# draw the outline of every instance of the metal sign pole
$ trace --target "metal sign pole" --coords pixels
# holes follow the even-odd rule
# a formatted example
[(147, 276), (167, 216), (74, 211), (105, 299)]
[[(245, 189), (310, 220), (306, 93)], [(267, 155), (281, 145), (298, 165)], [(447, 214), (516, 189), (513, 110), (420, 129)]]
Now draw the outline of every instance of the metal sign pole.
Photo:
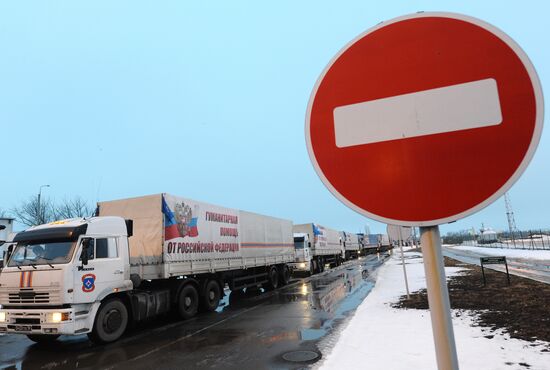
[(438, 225), (428, 227), (420, 227), (421, 242), (427, 286), (428, 298), (436, 353), (436, 357), (439, 370), (459, 370), (458, 362), (450, 309), (450, 304), (444, 269), (444, 263), (441, 246), (441, 239)]
[(407, 299), (410, 299), (410, 295), (408, 283), (406, 268), (404, 259), (403, 244), (402, 228), (403, 227), (399, 226), (399, 242), (401, 254), (401, 258), (403, 269), (405, 283), (407, 296)]

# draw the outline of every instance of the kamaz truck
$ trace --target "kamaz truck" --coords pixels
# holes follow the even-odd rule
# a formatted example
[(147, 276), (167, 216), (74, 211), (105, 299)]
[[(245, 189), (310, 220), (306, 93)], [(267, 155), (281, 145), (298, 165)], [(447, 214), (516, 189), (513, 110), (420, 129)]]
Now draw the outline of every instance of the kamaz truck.
[(357, 259), (359, 255), (360, 245), (358, 235), (350, 232), (341, 231), (340, 235), (343, 241), (345, 253), (345, 260)]
[(184, 319), (194, 317), (198, 311), (212, 311), (217, 308), (226, 286), (234, 292), (247, 287), (261, 287), (273, 289), (289, 281), (291, 273), (289, 265), (295, 258), (291, 221), (256, 214), (227, 208), (165, 194), (147, 196), (99, 203), (96, 217), (62, 220), (30, 228), (17, 234), (9, 248), (7, 260), (0, 277), (0, 333), (22, 334), (37, 342), (53, 341), (60, 335), (86, 334), (95, 342), (103, 343), (116, 341), (130, 325), (174, 310)]
[(313, 274), (324, 271), (326, 265), (337, 266), (341, 264), (344, 259), (345, 254), (342, 240), (338, 231), (330, 229), (314, 223), (307, 223), (309, 224), (294, 225), (293, 229), (294, 233), (294, 243), (296, 255), (296, 260), (292, 265), (294, 270)]

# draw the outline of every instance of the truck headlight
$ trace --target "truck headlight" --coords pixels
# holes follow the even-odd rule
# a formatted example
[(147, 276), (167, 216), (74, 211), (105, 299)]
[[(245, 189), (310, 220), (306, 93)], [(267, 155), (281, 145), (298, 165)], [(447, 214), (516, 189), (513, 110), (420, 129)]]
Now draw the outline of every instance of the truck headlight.
[(300, 263), (300, 268), (305, 268), (306, 266), (306, 264), (304, 263)]
[(6, 312), (2, 311), (0, 311), (0, 323), (2, 323), (6, 322)]
[(62, 313), (60, 312), (52, 312), (54, 313), (49, 313), (47, 316), (47, 321), (50, 323), (59, 323), (63, 321), (68, 321), (69, 319), (69, 313), (67, 312)]

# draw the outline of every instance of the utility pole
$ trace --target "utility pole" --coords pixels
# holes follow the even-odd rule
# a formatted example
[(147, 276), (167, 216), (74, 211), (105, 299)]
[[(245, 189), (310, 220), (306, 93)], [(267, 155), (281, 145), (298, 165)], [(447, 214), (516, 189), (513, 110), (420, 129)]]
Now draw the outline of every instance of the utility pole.
[(38, 198), (38, 218), (39, 224), (41, 224), (45, 223), (44, 214), (42, 211), (41, 206), (41, 191), (43, 187), (50, 187), (50, 185), (41, 185), (39, 189)]

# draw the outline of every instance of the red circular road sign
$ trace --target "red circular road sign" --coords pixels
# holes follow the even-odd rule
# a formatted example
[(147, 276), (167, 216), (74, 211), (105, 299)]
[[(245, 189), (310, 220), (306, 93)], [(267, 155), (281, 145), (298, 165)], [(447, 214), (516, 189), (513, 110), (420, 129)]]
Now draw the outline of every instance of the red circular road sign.
[(345, 46), (327, 66), (315, 85), (309, 102), (306, 120), (306, 138), (309, 155), (316, 171), (324, 183), (339, 200), (363, 215), (386, 223), (413, 226), (431, 226), (453, 221), (478, 211), (500, 197), (523, 173), (534, 153), (541, 134), (543, 122), (543, 102), (541, 86), (534, 68), (526, 55), (514, 41), (500, 30), (476, 18), (450, 13), (417, 13), (382, 23), (367, 31)]

